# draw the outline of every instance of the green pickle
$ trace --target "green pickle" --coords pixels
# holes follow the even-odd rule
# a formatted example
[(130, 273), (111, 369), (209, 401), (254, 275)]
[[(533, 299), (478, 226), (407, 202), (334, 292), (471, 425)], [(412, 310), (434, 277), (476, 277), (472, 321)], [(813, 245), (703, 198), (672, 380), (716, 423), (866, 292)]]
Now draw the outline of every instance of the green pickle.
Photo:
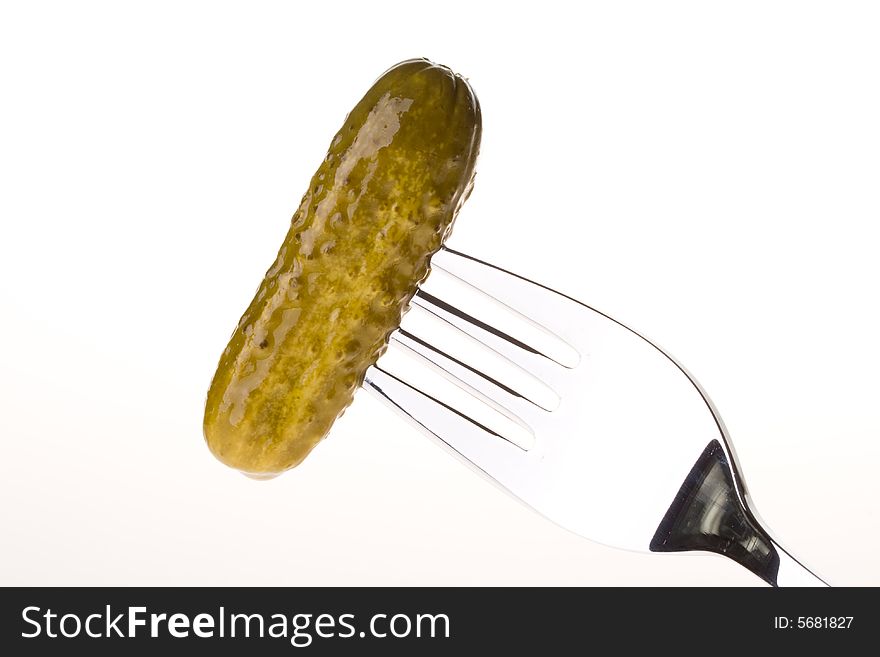
[(481, 118), (478, 100), (467, 82), (448, 69), (425, 60), (409, 60), (392, 67), (372, 87), (350, 113), (305, 193), (277, 256), (223, 352), (208, 393), (204, 419), (204, 435), (213, 454), (224, 463), (253, 476), (271, 476), (300, 464), (350, 403), (367, 370), (385, 350), (390, 333), (396, 329), (419, 283), (427, 276), (430, 259), (449, 233), (456, 213), (470, 191), (481, 135)]

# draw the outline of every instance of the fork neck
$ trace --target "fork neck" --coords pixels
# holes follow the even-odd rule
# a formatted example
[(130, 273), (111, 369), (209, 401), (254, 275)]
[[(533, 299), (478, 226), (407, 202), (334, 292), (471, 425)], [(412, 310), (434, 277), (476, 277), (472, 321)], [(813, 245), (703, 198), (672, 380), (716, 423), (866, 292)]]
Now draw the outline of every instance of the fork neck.
[(743, 500), (734, 483), (734, 470), (726, 453), (719, 441), (712, 440), (691, 470), (658, 528), (650, 544), (651, 552), (666, 552), (700, 550), (718, 553), (732, 559), (773, 586), (828, 586), (824, 582), (783, 549), (761, 525)]

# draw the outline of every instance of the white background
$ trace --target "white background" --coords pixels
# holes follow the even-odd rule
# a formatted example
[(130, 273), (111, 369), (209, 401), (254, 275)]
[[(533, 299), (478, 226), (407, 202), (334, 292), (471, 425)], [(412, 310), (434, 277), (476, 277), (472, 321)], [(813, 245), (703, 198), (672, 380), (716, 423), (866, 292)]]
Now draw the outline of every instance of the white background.
[(424, 55), (469, 76), (482, 102), (485, 130), (476, 188), (458, 221), (453, 244), (562, 289), (640, 330), (680, 358), (707, 388), (728, 424), (759, 510), (785, 544), (834, 584), (879, 584), (880, 390), (878, 220), (880, 216), (880, 16), (876, 2), (605, 3), (373, 2), (35, 3), (0, 8), (0, 460), (0, 584), (658, 584), (754, 585), (759, 580), (718, 556), (632, 554), (598, 546), (552, 526), (458, 464), (364, 392), (304, 465), (271, 482), (253, 482), (214, 461), (200, 436), (204, 397), (220, 352), (281, 243), (291, 215), (344, 115), (382, 71), (401, 59)]

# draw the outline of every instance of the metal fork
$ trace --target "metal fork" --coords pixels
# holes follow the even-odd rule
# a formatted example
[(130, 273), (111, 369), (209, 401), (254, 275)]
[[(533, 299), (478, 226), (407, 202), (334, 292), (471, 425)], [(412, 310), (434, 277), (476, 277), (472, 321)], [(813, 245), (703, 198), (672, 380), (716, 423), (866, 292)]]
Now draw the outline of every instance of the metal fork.
[(773, 586), (824, 586), (828, 585), (780, 546), (763, 525), (753, 509), (725, 425), (706, 393), (684, 367), (646, 338), (603, 313), (551, 289), (444, 246), (431, 260), (431, 273), (419, 289), (399, 329), (392, 334), (388, 350), (367, 373), (363, 385), (447, 449), (551, 521), (586, 538), (617, 548), (656, 552), (703, 550), (728, 556)]

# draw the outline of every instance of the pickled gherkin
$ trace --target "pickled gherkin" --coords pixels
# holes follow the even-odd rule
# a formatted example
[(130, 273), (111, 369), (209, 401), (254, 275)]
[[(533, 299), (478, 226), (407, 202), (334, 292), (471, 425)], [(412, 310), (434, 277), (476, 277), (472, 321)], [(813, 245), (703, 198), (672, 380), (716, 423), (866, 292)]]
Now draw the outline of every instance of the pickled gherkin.
[(204, 433), (212, 453), (224, 463), (256, 477), (277, 474), (300, 463), (329, 430), (336, 418), (345, 410), (368, 369), (383, 352), (417, 288), (428, 272), (429, 261), (449, 233), (456, 213), (470, 191), (481, 134), (480, 106), (468, 82), (448, 69), (425, 60), (410, 60), (394, 66), (378, 80), (349, 114), (304, 195), (277, 256), (222, 355), (208, 393), (204, 419)]

